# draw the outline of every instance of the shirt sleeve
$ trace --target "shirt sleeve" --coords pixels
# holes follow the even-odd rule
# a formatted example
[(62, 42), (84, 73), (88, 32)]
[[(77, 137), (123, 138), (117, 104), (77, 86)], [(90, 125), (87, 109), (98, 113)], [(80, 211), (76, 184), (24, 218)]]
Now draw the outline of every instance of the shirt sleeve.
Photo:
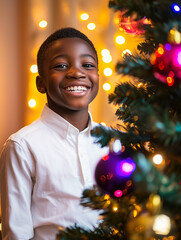
[(1, 200), (2, 222), (2, 228), (3, 240), (27, 240), (33, 238), (33, 227), (31, 213), (31, 198), (33, 186), (32, 175), (32, 164), (30, 160), (28, 163), (28, 155), (30, 155), (27, 150), (25, 151), (24, 147), (20, 143), (10, 140), (8, 140), (3, 149), (0, 159), (0, 180)]

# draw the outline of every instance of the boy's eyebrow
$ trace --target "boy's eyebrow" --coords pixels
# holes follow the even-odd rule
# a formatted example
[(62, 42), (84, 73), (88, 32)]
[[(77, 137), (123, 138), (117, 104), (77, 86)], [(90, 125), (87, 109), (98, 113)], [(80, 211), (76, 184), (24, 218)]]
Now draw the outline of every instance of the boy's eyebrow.
[[(63, 57), (68, 58), (69, 56), (65, 54), (60, 54), (56, 56), (52, 59), (49, 61), (51, 62), (56, 59), (59, 58), (65, 58)], [(83, 54), (79, 57), (91, 57), (95, 62), (96, 60), (96, 58), (90, 54)]]
[(90, 54), (82, 54), (81, 57), (88, 57), (86, 56), (90, 57), (96, 61), (96, 58)]

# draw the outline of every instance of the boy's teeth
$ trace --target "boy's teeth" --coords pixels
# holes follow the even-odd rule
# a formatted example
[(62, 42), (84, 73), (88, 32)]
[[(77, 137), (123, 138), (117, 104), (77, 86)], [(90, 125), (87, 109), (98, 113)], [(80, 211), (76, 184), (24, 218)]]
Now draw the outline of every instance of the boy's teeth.
[(85, 91), (88, 89), (84, 86), (69, 86), (71, 87), (67, 87), (66, 90), (69, 91), (73, 91), (80, 92)]

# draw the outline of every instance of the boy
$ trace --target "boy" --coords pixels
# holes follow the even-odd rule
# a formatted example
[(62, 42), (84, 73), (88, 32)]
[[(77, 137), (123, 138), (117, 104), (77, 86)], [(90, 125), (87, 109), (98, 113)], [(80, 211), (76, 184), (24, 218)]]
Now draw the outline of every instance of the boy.
[(97, 145), (93, 143), (94, 139), (90, 136), (90, 131), (95, 125), (88, 110), (88, 104), (97, 96), (99, 82), (98, 71), (98, 62), (97, 53), (91, 41), (82, 33), (72, 28), (66, 28), (57, 31), (48, 37), (41, 46), (37, 56), (37, 61), (39, 73), (36, 80), (37, 88), (40, 93), (46, 93), (47, 99), (47, 103), (42, 112), (40, 119), (25, 127), (10, 137), (5, 144), (1, 157), (0, 164), (1, 197), (2, 215), (2, 224), (3, 240), (26, 240), (30, 239), (43, 240), (55, 240), (58, 226), (67, 227), (76, 223), (81, 226), (90, 228), (96, 224), (98, 215), (96, 211), (89, 211), (80, 205), (80, 199), (82, 192), (86, 187), (91, 187), (94, 183), (94, 172), (96, 165), (101, 157), (107, 153), (107, 149), (102, 149)]

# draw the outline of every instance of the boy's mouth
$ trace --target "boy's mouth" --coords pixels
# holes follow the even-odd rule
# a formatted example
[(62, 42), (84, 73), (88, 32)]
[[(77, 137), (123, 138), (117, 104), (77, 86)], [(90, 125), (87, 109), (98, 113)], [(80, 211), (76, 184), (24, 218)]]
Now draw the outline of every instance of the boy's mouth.
[(81, 92), (86, 91), (89, 89), (85, 86), (70, 86), (65, 88), (66, 91), (75, 92)]

